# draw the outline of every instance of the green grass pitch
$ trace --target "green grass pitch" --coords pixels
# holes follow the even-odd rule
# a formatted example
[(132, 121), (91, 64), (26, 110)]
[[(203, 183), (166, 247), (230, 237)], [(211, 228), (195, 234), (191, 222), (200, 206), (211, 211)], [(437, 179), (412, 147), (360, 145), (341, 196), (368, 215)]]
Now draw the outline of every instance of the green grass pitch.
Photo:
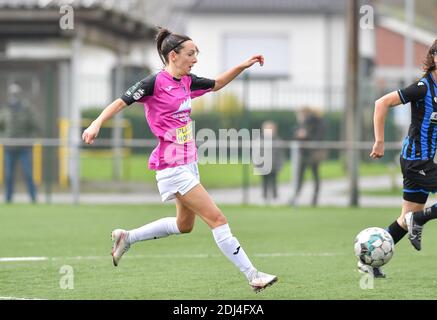
[[(207, 226), (199, 218), (191, 234), (138, 243), (132, 246), (117, 268), (112, 266), (110, 232), (117, 227), (132, 229), (159, 218), (174, 215), (174, 205), (121, 205), (116, 206), (84, 205), (79, 206), (59, 205), (0, 205), (0, 297), (55, 299), (206, 299), (210, 300), (233, 299), (253, 300), (266, 299), (436, 299), (437, 269), (437, 223), (431, 221), (425, 228), (422, 252), (416, 252), (405, 237), (397, 246), (393, 258), (385, 268), (388, 278), (374, 280), (373, 289), (364, 290), (360, 286), (361, 275), (355, 270), (356, 262), (353, 252), (353, 241), (356, 234), (365, 227), (376, 226), (386, 227), (397, 217), (400, 209), (382, 209), (310, 208), (221, 206), (229, 221), (232, 230), (254, 263), (260, 270), (278, 275), (280, 282), (260, 293), (254, 295), (243, 276), (219, 251)], [(74, 289), (61, 289), (65, 274), (61, 272), (64, 265), (72, 268)], [(40, 261), (4, 261), (9, 257), (47, 257)]]

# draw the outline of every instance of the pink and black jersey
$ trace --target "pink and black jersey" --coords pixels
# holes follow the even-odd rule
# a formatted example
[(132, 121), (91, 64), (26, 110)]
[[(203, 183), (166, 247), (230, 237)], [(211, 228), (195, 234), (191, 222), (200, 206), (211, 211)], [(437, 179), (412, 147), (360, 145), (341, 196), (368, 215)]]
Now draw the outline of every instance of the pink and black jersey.
[(147, 122), (153, 134), (159, 139), (159, 143), (152, 153), (149, 160), (149, 168), (153, 170), (161, 170), (169, 167), (173, 167), (197, 161), (197, 152), (192, 125), (192, 121), (190, 117), (191, 111), (191, 99), (198, 97), (212, 90), (215, 85), (215, 81), (210, 79), (202, 78), (192, 74), (184, 76), (180, 79), (175, 78), (165, 70), (155, 74), (151, 75), (142, 80), (127, 90), (121, 98), (128, 106), (137, 101), (143, 103)]

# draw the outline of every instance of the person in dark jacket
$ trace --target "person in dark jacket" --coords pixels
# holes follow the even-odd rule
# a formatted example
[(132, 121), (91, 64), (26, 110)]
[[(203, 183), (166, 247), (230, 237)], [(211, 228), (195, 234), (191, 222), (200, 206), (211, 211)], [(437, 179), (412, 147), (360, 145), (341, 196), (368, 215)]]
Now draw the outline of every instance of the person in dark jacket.
[[(309, 167), (312, 173), (314, 181), (314, 190), (312, 200), (312, 205), (317, 206), (320, 187), (319, 165), (325, 157), (326, 153), (325, 149), (318, 149), (301, 147), (299, 150), (300, 156), (297, 178), (297, 186), (290, 204), (296, 206), (303, 183), (305, 171)], [(305, 107), (298, 111), (297, 117), (298, 125), (294, 135), (295, 139), (303, 142), (310, 141), (323, 141), (326, 129), (323, 118), (315, 111), (308, 107)]]
[[(35, 114), (31, 108), (24, 102), (22, 88), (18, 85), (14, 83), (8, 87), (8, 99), (7, 106), (0, 115), (0, 129), (4, 138), (31, 138), (36, 136), (40, 131)], [(34, 203), (36, 202), (37, 190), (33, 178), (32, 165), (32, 146), (5, 146), (4, 151), (5, 185), (6, 185), (5, 200), (8, 204), (13, 201), (14, 183), (17, 164), (21, 162), (30, 199)]]
[(278, 195), (277, 180), (277, 176), (281, 169), (284, 161), (283, 150), (280, 145), (281, 141), (277, 134), (277, 126), (275, 122), (271, 121), (265, 121), (262, 126), (262, 135), (263, 139), (270, 138), (272, 139), (271, 162), (271, 170), (266, 174), (262, 174), (263, 197), (266, 202), (270, 202), (272, 198), (273, 199), (277, 199)]

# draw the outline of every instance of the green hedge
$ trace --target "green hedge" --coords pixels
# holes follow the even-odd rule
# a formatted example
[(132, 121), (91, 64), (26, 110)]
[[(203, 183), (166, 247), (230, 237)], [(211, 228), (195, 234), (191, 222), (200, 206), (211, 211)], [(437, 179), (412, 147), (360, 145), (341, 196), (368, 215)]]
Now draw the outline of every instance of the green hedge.
[[(260, 129), (264, 121), (271, 120), (277, 123), (278, 127), (278, 135), (283, 139), (288, 140), (292, 139), (296, 126), (296, 112), (284, 110), (256, 110), (248, 112), (239, 110), (232, 112), (202, 111), (193, 113), (192, 117), (195, 122), (196, 130), (203, 128), (208, 128), (214, 131), (217, 137), (220, 129), (228, 129), (233, 128), (238, 130), (242, 128), (255, 129)], [(133, 137), (136, 139), (153, 139), (154, 137), (149, 128), (146, 122), (142, 105), (138, 104), (134, 104), (126, 109), (123, 113), (123, 117), (131, 122), (133, 130)], [(344, 112), (326, 112), (324, 116), (327, 131), (325, 136), (327, 141), (338, 141), (342, 140), (344, 121)], [(362, 118), (362, 136), (364, 141), (373, 141), (373, 120), (371, 116), (374, 113), (369, 111), (364, 114)], [(386, 141), (399, 141), (399, 130), (395, 127), (392, 114), (388, 114), (385, 131)], [(101, 111), (101, 109), (88, 109), (83, 111), (82, 118), (95, 119)], [(108, 138), (112, 135), (109, 129), (103, 129), (100, 133), (100, 137)], [(337, 158), (338, 152), (331, 151), (329, 158)], [(368, 151), (362, 153), (362, 160), (368, 159)], [(391, 161), (391, 154), (392, 152), (386, 157), (387, 161)], [(136, 150), (140, 153), (144, 150)]]
[[(294, 111), (281, 111), (277, 110), (261, 111), (248, 111), (246, 116), (242, 113), (228, 114), (223, 114), (215, 111), (196, 113), (192, 114), (192, 118), (196, 123), (196, 129), (207, 128), (211, 129), (218, 135), (219, 129), (227, 129), (234, 128), (238, 130), (242, 128), (255, 129), (260, 129), (264, 121), (269, 120), (275, 121), (278, 125), (278, 133), (280, 137), (287, 140), (292, 139), (296, 126), (296, 115)], [(131, 122), (133, 130), (133, 135), (135, 139), (148, 138), (154, 138), (146, 122), (143, 109), (140, 105), (134, 105), (123, 111), (123, 117)], [(325, 114), (327, 125), (327, 140), (340, 140), (340, 134), (338, 130), (341, 120), (341, 113), (335, 112)], [(95, 119), (102, 110), (94, 109), (87, 109), (82, 112), (82, 118)], [(110, 135), (110, 130), (104, 130), (100, 133), (100, 137), (108, 138)]]

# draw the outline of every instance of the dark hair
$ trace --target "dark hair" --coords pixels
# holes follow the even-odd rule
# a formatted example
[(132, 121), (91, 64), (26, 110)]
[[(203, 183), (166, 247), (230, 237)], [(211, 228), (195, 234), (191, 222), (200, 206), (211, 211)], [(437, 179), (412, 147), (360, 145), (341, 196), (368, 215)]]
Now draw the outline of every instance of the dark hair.
[(426, 75), (430, 73), (436, 69), (436, 65), (434, 61), (434, 56), (436, 56), (437, 54), (437, 39), (436, 39), (430, 48), (423, 63), (423, 71), (425, 72), (425, 76)]
[(156, 36), (157, 50), (161, 60), (164, 64), (164, 65), (168, 64), (168, 54), (173, 50), (178, 54), (183, 47), (182, 44), (187, 41), (193, 40), (187, 36), (173, 33), (166, 28), (158, 27), (158, 32)]

